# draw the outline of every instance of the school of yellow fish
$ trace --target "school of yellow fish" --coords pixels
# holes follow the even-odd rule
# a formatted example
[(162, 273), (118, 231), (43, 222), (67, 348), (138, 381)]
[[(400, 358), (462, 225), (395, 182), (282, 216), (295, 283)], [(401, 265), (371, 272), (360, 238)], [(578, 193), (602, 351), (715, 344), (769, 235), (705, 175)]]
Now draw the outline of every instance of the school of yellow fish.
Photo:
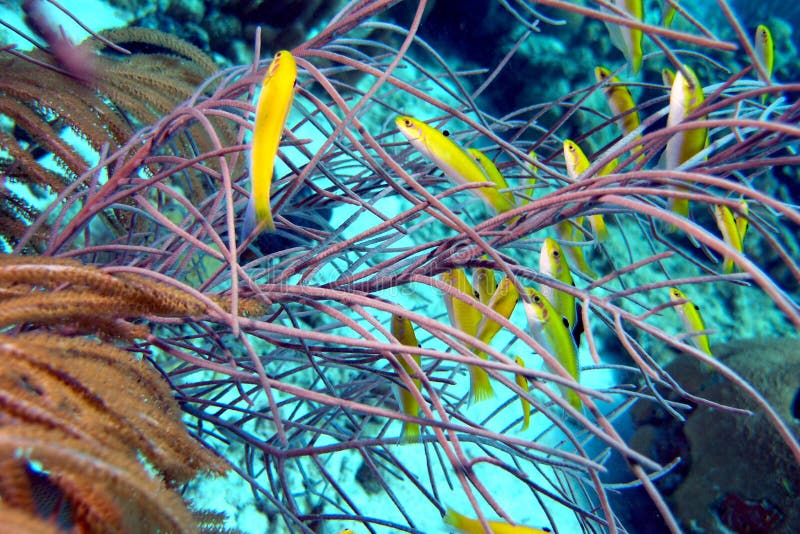
[[(561, 365), (560, 371), (579, 383), (580, 373), (577, 330), (579, 321), (575, 296), (568, 290), (575, 285), (574, 273), (588, 279), (597, 279), (584, 254), (589, 236), (595, 244), (609, 239), (609, 231), (603, 214), (589, 215), (590, 228), (584, 227), (584, 217), (561, 221), (554, 226), (555, 235), (542, 239), (539, 272), (551, 281), (537, 288), (525, 287), (523, 296), (508, 276), (498, 282), (494, 269), (472, 268), (471, 281), (464, 269), (451, 269), (441, 275), (441, 280), (451, 290), (442, 294), (451, 326), (488, 345), (503, 326), (480, 311), (487, 307), (508, 320), (521, 299), (531, 336)], [(278, 51), (265, 76), (256, 106), (250, 162), (251, 193), (244, 217), (241, 239), (262, 231), (275, 231), (270, 202), (272, 176), (281, 138), (294, 96), (297, 68), (290, 51)], [(411, 145), (456, 184), (485, 184), (468, 190), (495, 213), (504, 213), (532, 200), (537, 184), (537, 167), (526, 163), (530, 176), (524, 187), (512, 190), (495, 162), (478, 148), (463, 148), (451, 136), (411, 116), (398, 116), (395, 125)], [(675, 71), (664, 69), (661, 78), (669, 88), (668, 129), (689, 120), (704, 120), (694, 112), (704, 104), (704, 94), (701, 82), (690, 66), (683, 64)], [(598, 65), (593, 72), (621, 134), (641, 138), (639, 110), (627, 85), (609, 69)], [(665, 169), (680, 169), (709, 145), (707, 128), (678, 129), (668, 140), (661, 163)], [(743, 199), (713, 206), (713, 215), (722, 238), (733, 251), (743, 254), (743, 243), (748, 224), (748, 206)], [(709, 339), (700, 310), (678, 287), (670, 287), (668, 295), (690, 341), (702, 352), (712, 355)], [(630, 73), (636, 76), (643, 63), (643, 32), (635, 27), (607, 24), (613, 42), (624, 53)], [(562, 142), (565, 167), (570, 180), (580, 181), (592, 163), (577, 143), (567, 138)], [(767, 26), (759, 25), (754, 38), (754, 51), (768, 77), (772, 75), (774, 60), (772, 38)], [(479, 402), (495, 395), (489, 374), (479, 365), (470, 365), (470, 401)], [(419, 347), (412, 321), (396, 314), (391, 319), (391, 335), (403, 345)], [(480, 522), (449, 509), (444, 521), (465, 533), (484, 532)], [(412, 384), (419, 390), (421, 357), (412, 351), (397, 358)], [(397, 385), (398, 402), (403, 412), (417, 418), (421, 412), (417, 398), (403, 385)], [(492, 533), (541, 533), (547, 531), (490, 520)], [(617, 0), (612, 3), (635, 20), (643, 20), (642, 1)], [(669, 197), (669, 208), (682, 218), (691, 216), (689, 201), (674, 194)], [(574, 388), (558, 383), (564, 398), (574, 410), (583, 411), (581, 396)], [(419, 423), (404, 422), (400, 441), (407, 443), (420, 441), (421, 431)], [(530, 403), (521, 397), (522, 431), (530, 425)], [(665, 3), (661, 24), (669, 27), (676, 12), (670, 3)], [(529, 392), (531, 383), (524, 373), (516, 373), (515, 381), (522, 391)], [(619, 162), (615, 159), (596, 172), (597, 177), (616, 172)], [(736, 266), (733, 256), (723, 256), (722, 271), (731, 274)], [(470, 347), (477, 358), (489, 358), (479, 347)], [(526, 361), (518, 355), (514, 359), (522, 372)], [(528, 157), (535, 162), (538, 158), (532, 150)], [(676, 193), (687, 190), (674, 185)]]

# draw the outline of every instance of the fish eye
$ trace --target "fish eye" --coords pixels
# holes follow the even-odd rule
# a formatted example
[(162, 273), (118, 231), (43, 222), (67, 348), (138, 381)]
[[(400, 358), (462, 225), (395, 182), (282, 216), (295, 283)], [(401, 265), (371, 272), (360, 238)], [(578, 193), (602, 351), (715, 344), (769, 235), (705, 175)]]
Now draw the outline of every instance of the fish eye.
[(555, 258), (558, 258), (560, 255), (558, 251), (556, 250), (554, 250), (553, 253), (552, 253)]
[(700, 309), (699, 306), (695, 304), (694, 307), (695, 310), (699, 312)]
[(412, 125), (410, 120), (406, 119), (405, 118), (404, 123), (406, 127), (411, 127)]
[(539, 303), (540, 301), (540, 299), (538, 295), (535, 295), (533, 298), (533, 299), (535, 303)]
[(443, 130), (442, 132), (445, 137), (449, 137), (450, 136), (450, 132), (447, 130)]

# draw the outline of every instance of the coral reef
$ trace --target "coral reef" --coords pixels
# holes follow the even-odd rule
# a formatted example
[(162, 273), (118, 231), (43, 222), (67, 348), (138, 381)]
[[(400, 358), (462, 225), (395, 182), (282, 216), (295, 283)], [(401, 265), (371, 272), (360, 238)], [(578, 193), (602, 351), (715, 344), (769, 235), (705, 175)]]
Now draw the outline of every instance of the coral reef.
[[(633, 447), (663, 461), (678, 457), (682, 458), (681, 475), (670, 481), (667, 496), (687, 532), (719, 532), (726, 528), (736, 533), (755, 532), (785, 533), (794, 532), (800, 520), (796, 497), (800, 491), (800, 467), (787, 449), (781, 437), (742, 391), (731, 387), (729, 382), (694, 359), (679, 357), (665, 369), (690, 393), (715, 404), (698, 404), (682, 423), (658, 409), (653, 413), (652, 406), (640, 405), (632, 409), (637, 428), (631, 441)], [(800, 399), (800, 345), (796, 338), (738, 340), (715, 348), (716, 356), (763, 394), (785, 421), (793, 435), (800, 435)], [(717, 406), (734, 406), (755, 412), (746, 416), (726, 413)]]

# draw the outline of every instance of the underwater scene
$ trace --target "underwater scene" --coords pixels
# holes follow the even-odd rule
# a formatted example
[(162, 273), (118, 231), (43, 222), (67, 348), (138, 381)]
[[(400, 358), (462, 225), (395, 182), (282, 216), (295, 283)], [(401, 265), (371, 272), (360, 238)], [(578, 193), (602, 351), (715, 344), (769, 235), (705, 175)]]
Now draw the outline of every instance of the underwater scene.
[(0, 9), (0, 532), (224, 532), (294, 534), (443, 533), (797, 533), (800, 526), (800, 3), (774, 0), (471, 0), (157, 0), (5, 0)]

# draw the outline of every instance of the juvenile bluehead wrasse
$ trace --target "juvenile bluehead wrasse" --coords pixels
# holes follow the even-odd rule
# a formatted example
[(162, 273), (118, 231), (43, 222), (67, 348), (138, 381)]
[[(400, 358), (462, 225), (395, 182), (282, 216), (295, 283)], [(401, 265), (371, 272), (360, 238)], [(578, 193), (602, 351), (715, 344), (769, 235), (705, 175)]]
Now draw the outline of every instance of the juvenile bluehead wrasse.
[[(391, 322), (391, 331), (393, 336), (404, 345), (418, 347), (419, 343), (414, 332), (413, 326), (409, 319), (393, 314)], [(398, 396), (402, 411), (408, 415), (419, 416), (420, 407), (415, 397), (404, 387), (398, 385)], [(406, 443), (415, 442), (419, 441), (420, 431), (420, 427), (418, 423), (404, 422), (401, 433), (402, 441)], [(412, 376), (416, 373), (403, 357), (397, 356), (398, 361), (406, 372)], [(411, 379), (414, 385), (419, 391), (421, 382), (419, 379)], [(420, 364), (420, 356), (414, 353), (412, 356), (418, 367)]]
[[(423, 122), (407, 116), (398, 116), (395, 121), (399, 130), (417, 150), (439, 167), (447, 177), (458, 184), (465, 184), (487, 182), (495, 183), (487, 175), (475, 159), (451, 139), (434, 128)], [(483, 187), (469, 190), (500, 214), (516, 207), (495, 187)]]
[[(566, 139), (563, 143), (563, 151), (568, 175), (572, 178), (576, 180), (590, 167), (590, 162), (580, 147), (572, 140)], [(597, 241), (602, 241), (608, 238), (608, 233), (606, 224), (602, 215), (598, 214), (589, 217)], [(616, 168), (618, 160), (614, 160), (598, 172), (598, 176), (605, 174)], [(576, 237), (580, 237), (579, 233), (573, 231)], [(580, 268), (580, 263), (575, 264)]]
[[(714, 205), (713, 208), (715, 220), (725, 243), (737, 252), (742, 253), (743, 249), (742, 242), (742, 238), (734, 216), (730, 208), (725, 205)], [(731, 273), (734, 268), (734, 261), (732, 257), (728, 255), (723, 255), (723, 273)]]
[[(684, 325), (684, 327), (690, 334), (706, 330), (705, 324), (700, 313), (700, 308), (687, 298), (685, 294), (677, 288), (669, 288), (670, 300), (674, 302), (685, 301), (681, 304), (676, 305), (674, 308)], [(712, 355), (707, 334), (701, 334), (699, 335), (691, 335), (690, 338), (695, 345), (701, 350), (709, 355)]]
[[(704, 102), (703, 89), (696, 75), (687, 65), (682, 66), (690, 76), (688, 80), (681, 70), (677, 71), (671, 88), (667, 126), (673, 126), (682, 122)], [(675, 169), (705, 148), (707, 141), (707, 128), (696, 128), (678, 132), (672, 135), (668, 141), (665, 149), (666, 169)], [(686, 199), (671, 197), (670, 202), (671, 209), (676, 213), (684, 217), (689, 217), (689, 201)], [(697, 120), (705, 120), (705, 115)]]
[(744, 248), (744, 239), (749, 226), (749, 222), (747, 218), (749, 211), (747, 200), (741, 199), (739, 203), (739, 211), (733, 215), (743, 248)]
[[(557, 241), (551, 238), (546, 238), (541, 248), (539, 266), (541, 272), (567, 285), (575, 286), (569, 267), (567, 259)], [(542, 284), (540, 289), (542, 294), (547, 298), (556, 310), (558, 314), (566, 319), (570, 330), (576, 325), (576, 311), (575, 296)]]
[[(523, 424), (521, 430), (525, 430), (529, 427), (530, 421), (530, 412), (531, 408), (529, 403), (525, 398), (520, 397), (523, 415)], [(515, 376), (515, 383), (524, 391), (529, 391), (529, 387), (526, 375), (524, 375), (517, 373)], [(523, 359), (519, 356), (516, 356), (514, 360), (521, 368), (525, 368)]]
[[(768, 76), (771, 76), (774, 68), (774, 44), (770, 30), (766, 25), (761, 24), (757, 27), (754, 40), (755, 42), (755, 50), (757, 58), (762, 64)], [(764, 81), (769, 82), (769, 80)]]
[[(525, 195), (532, 198), (534, 194), (535, 190), (535, 186), (538, 180), (539, 172), (538, 168), (531, 164), (527, 163), (525, 165), (526, 169), (531, 173), (531, 177), (527, 179), (527, 183), (530, 187), (524, 191)], [(531, 160), (538, 161), (538, 156), (535, 151), (531, 149), (528, 154), (528, 155)]]
[[(467, 335), (474, 336), (477, 331), (478, 325), (482, 317), (479, 311), (473, 306), (453, 297), (446, 293), (444, 293), (445, 304), (452, 327), (453, 326), (459, 329)], [(475, 299), (473, 289), (463, 269), (452, 269), (441, 274), (441, 278), (443, 282), (454, 287), (458, 291), (462, 293), (469, 299)]]
[[(459, 513), (448, 507), (444, 521), (449, 525), (457, 529), (464, 534), (484, 534), (484, 529), (479, 520), (467, 517)], [(549, 530), (545, 530), (519, 525), (510, 525), (508, 522), (491, 520), (493, 521), (487, 521), (492, 534), (550, 534)]]
[[(755, 44), (755, 51), (757, 58), (764, 68), (766, 72), (767, 78), (764, 82), (769, 84), (774, 68), (774, 42), (770, 31), (767, 26), (762, 24), (757, 27), (754, 40)], [(762, 103), (767, 101), (768, 93), (762, 96)]]
[[(596, 280), (598, 275), (589, 267), (584, 255), (582, 246), (565, 243), (563, 250), (569, 257), (571, 262), (578, 271)], [(565, 242), (578, 242), (584, 240), (584, 234), (576, 227), (581, 225), (583, 221), (583, 217), (578, 217), (574, 223), (567, 220), (558, 222), (555, 226), (556, 233), (561, 240)]]
[(488, 268), (473, 268), (472, 284), (476, 293), (477, 297), (481, 303), (488, 306), (492, 296), (495, 292), (497, 285), (495, 275), (493, 270)]
[[(444, 295), (445, 305), (452, 325), (468, 335), (477, 337), (479, 325), (484, 317), (475, 306), (463, 302), (445, 293)], [(483, 368), (472, 364), (469, 368), (470, 374), (470, 397), (473, 403), (493, 397), (493, 389), (487, 372)], [(475, 300), (473, 289), (463, 269), (452, 269), (441, 274), (442, 281), (452, 286), (463, 294), (469, 299)], [(477, 355), (485, 359), (486, 355), (478, 350)]]
[[(535, 289), (527, 287), (526, 290), (532, 302), (528, 303), (523, 301), (530, 331), (536, 341), (549, 350), (570, 375), (579, 382), (579, 370), (577, 352), (574, 340), (569, 330), (567, 321), (555, 309), (548, 299)], [(582, 403), (577, 393), (573, 389), (559, 384), (562, 394), (576, 410), (581, 411)]]
[(340, 530), (339, 534), (355, 534), (353, 530), (349, 529), (345, 529), (341, 531)]
[[(605, 22), (613, 44), (622, 52), (629, 64), (633, 74), (637, 74), (641, 67), (643, 55), (642, 43), (643, 35), (642, 30), (623, 25)], [(637, 20), (642, 21), (644, 16), (643, 0), (614, 0), (613, 3), (619, 9), (626, 12)]]
[[(511, 316), (518, 300), (519, 296), (518, 292), (510, 279), (506, 276), (497, 286), (487, 306), (499, 314), (507, 319)], [(475, 337), (488, 345), (501, 328), (501, 324), (484, 315), (478, 326)]]
[[(509, 186), (507, 182), (493, 161), (489, 158), (481, 151), (475, 148), (468, 148), (467, 151), (475, 160), (490, 180), (495, 183), (498, 189), (503, 190), (507, 190)], [(512, 206), (516, 206), (515, 198), (511, 192), (505, 191), (500, 192)]]
[(250, 155), (251, 195), (245, 213), (242, 232), (242, 238), (246, 237), (258, 227), (270, 233), (275, 230), (270, 204), (271, 186), (275, 160), (284, 126), (292, 104), (297, 73), (296, 63), (290, 51), (282, 50), (276, 54), (265, 76), (257, 103)]
[[(505, 277), (497, 286), (487, 306), (502, 316), (507, 319), (511, 316), (518, 300), (519, 296), (517, 291), (510, 279)], [(470, 366), (471, 384), (471, 401), (476, 402), (493, 397), (493, 391), (488, 374), (484, 369), (478, 366)], [(499, 323), (483, 315), (474, 336), (484, 343), (489, 344), (502, 327)], [(487, 356), (483, 351), (473, 350), (476, 354), (486, 360)]]
[[(630, 91), (627, 87), (620, 85), (605, 85), (603, 89), (607, 104), (614, 116), (618, 116), (637, 108)], [(640, 126), (640, 118), (638, 110), (636, 110), (617, 120), (617, 124), (625, 136)], [(594, 72), (597, 83), (606, 82), (612, 84), (617, 84), (621, 83), (618, 77), (612, 76), (609, 70), (601, 66), (596, 66)]]

